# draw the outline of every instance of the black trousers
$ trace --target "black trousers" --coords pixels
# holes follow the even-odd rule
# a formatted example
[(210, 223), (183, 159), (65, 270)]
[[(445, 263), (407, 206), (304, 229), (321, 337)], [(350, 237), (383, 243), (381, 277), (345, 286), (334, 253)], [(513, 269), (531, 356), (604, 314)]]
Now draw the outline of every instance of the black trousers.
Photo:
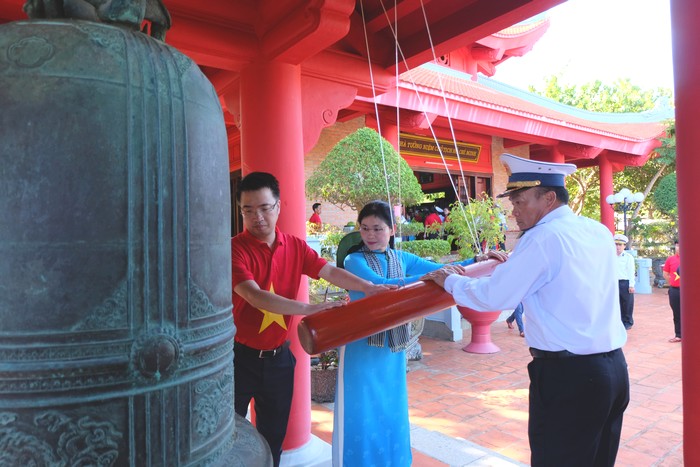
[(626, 361), (621, 348), (607, 353), (558, 359), (536, 358), (528, 365), (530, 380), (529, 419), (528, 431), (531, 450), (531, 466), (536, 467), (594, 467), (610, 467), (614, 465), (619, 445), (624, 411), (629, 403), (629, 379)]
[(673, 313), (673, 317), (675, 336), (681, 339), (681, 302), (680, 287), (670, 287), (668, 292), (669, 298), (669, 303)]
[(630, 281), (628, 280), (619, 280), (619, 298), (621, 314), (621, 319), (626, 328), (631, 327), (634, 323), (633, 317), (634, 299), (634, 294), (629, 293)]
[(286, 434), (291, 405), (294, 386), (294, 372), (296, 360), (290, 349), (286, 348), (274, 357), (262, 358), (241, 349), (240, 344), (236, 343), (234, 347), (235, 412), (245, 418), (250, 400), (254, 398), (255, 420), (256, 428), (268, 443), (271, 451), (275, 467), (279, 466), (283, 442)]

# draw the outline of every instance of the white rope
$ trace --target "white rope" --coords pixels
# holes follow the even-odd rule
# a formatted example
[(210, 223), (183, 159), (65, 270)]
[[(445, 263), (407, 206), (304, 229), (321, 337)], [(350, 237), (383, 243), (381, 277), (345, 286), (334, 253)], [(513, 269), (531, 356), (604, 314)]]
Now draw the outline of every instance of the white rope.
[[(401, 165), (402, 157), (400, 153), (400, 109), (398, 105), (396, 105), (396, 124), (397, 130), (396, 134), (397, 162), (397, 180), (399, 196), (399, 213), (400, 217), (397, 231), (400, 238), (402, 238), (402, 219), (405, 218), (403, 214), (405, 208), (404, 205), (404, 200), (402, 196), (401, 173)], [(396, 83), (398, 84), (399, 78), (398, 53), (398, 41), (395, 41), (395, 59), (394, 57)], [(394, 20), (395, 30), (398, 31), (398, 11), (397, 0), (394, 0)], [(399, 88), (397, 84), (395, 87), (395, 97), (397, 103), (399, 99)], [(399, 241), (399, 249), (401, 249), (401, 244)]]
[[(362, 0), (360, 0), (361, 13), (366, 49), (372, 92), (374, 106), (377, 123), (378, 134), (380, 150), (383, 165), (383, 169), (385, 180), (385, 184), (387, 195), (387, 200), (391, 210), (393, 210), (393, 204), (391, 198), (386, 161), (383, 142), (381, 134), (381, 124), (379, 114), (374, 77), (372, 67), (368, 36), (367, 31), (365, 14)], [(391, 216), (390, 219), (391, 223), (390, 227), (393, 231), (397, 225)]]
[[(466, 183), (466, 179), (461, 162), (459, 150), (457, 143), (456, 136), (446, 97), (446, 93), (441, 73), (437, 73), (438, 80), (444, 107), (454, 145), (455, 152), (457, 159), (460, 172), (460, 176), (465, 186), (467, 205), (470, 205), (470, 199), (468, 191), (468, 187)], [(424, 6), (423, 0), (420, 1), (420, 2), (430, 46), (431, 53), (434, 61), (437, 62), (434, 46), (427, 16)], [(478, 241), (478, 236), (475, 227), (472, 232), (471, 225), (467, 223), (470, 227), (470, 232), (473, 236), (472, 240), (479, 245), (479, 250), (483, 253), (480, 243)], [(455, 193), (459, 201), (459, 192)], [(462, 206), (462, 214), (466, 216), (466, 215)], [(472, 217), (471, 222), (475, 224), (473, 216)], [(488, 243), (485, 248), (488, 250)]]
[[(451, 176), (449, 176), (449, 167), (443, 153), (433, 126), (428, 117), (427, 112), (423, 110), (431, 134), (434, 140), (454, 192), (459, 201), (459, 192)], [(453, 140), (455, 144), (456, 152), (462, 180), (465, 184), (467, 202), (468, 206), (470, 202), (469, 198), (468, 187), (462, 168), (453, 127), (449, 115), (449, 111), (446, 100), (444, 87), (439, 74), (438, 74), (446, 112), (452, 133)], [(388, 14), (384, 5), (383, 0), (379, 0), (381, 5), (389, 27), (394, 38), (396, 46), (401, 56), (403, 62), (407, 70), (409, 70), (407, 61), (399, 43), (397, 33), (389, 21)], [(466, 212), (460, 202), (460, 207), (467, 224), (473, 242), (481, 252), (481, 247), (474, 224), (473, 215), (470, 223)], [(408, 76), (417, 97), (420, 107), (425, 108), (422, 97), (412, 76)], [(429, 37), (432, 54), (435, 60), (435, 53), (426, 14), (422, 0), (421, 5)], [(397, 77), (397, 93), (398, 91), (398, 75)]]

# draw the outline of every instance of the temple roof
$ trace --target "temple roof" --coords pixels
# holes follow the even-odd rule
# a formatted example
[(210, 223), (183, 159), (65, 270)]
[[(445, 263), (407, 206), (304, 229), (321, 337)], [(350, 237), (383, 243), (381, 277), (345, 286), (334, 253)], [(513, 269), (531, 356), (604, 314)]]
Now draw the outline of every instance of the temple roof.
[(476, 44), (492, 49), (499, 52), (496, 56), (498, 60), (493, 60), (490, 68), (480, 69), (482, 73), (492, 76), (495, 72), (495, 66), (512, 57), (522, 57), (531, 50), (539, 39), (545, 34), (549, 27), (550, 23), (549, 19), (545, 14), (541, 14), (476, 41)]
[(493, 34), (494, 37), (513, 38), (527, 35), (536, 30), (540, 29), (550, 21), (545, 14), (541, 14), (534, 17), (509, 27)]
[[(480, 76), (476, 72), (493, 74), (496, 65), (509, 57), (525, 54), (549, 27), (549, 20), (540, 13), (564, 0), (516, 0), (512, 2), (435, 0), (427, 3), (424, 11), (419, 2), (401, 0), (388, 12), (379, 0), (360, 2), (345, 0), (318, 3), (311, 0), (294, 0), (278, 4), (243, 0), (212, 0), (205, 2), (192, 2), (188, 0), (166, 0), (174, 22), (166, 41), (195, 60), (205, 72), (221, 96), (228, 95), (234, 105), (240, 70), (261, 59), (301, 65), (302, 75), (343, 87), (357, 89), (356, 103), (365, 104), (373, 99), (368, 89), (382, 93), (376, 98), (379, 103), (417, 112), (427, 111), (445, 117), (444, 98), (448, 99), (451, 113), (463, 130), (508, 138), (508, 144), (554, 145), (563, 141), (619, 153), (622, 158), (633, 156), (631, 163), (638, 164), (659, 143), (653, 139), (663, 132), (662, 119), (672, 117), (672, 112), (646, 115), (597, 115), (566, 107)], [(411, 69), (399, 79), (400, 97), (393, 92), (395, 55), (393, 35), (396, 30), (406, 59), (398, 65)], [(0, 0), (0, 22), (22, 18), (22, 0)], [(417, 65), (451, 54), (460, 62), (462, 72), (432, 64)], [(224, 101), (231, 148), (237, 145), (236, 117)], [(305, 137), (305, 147), (312, 145), (317, 135), (310, 129)], [(423, 96), (416, 100), (413, 82)], [(399, 26), (386, 19), (398, 18)], [(443, 80), (446, 97), (438, 81)]]
[[(554, 145), (559, 141), (600, 148), (646, 159), (654, 148), (658, 146), (657, 138), (664, 133), (666, 120), (674, 117), (674, 109), (667, 107), (640, 113), (604, 113), (592, 112), (569, 106), (557, 102), (482, 76), (474, 82), (469, 74), (432, 63), (423, 65), (402, 74), (399, 81), (400, 94), (398, 103), (401, 107), (435, 114), (446, 117), (445, 102), (450, 110), (450, 118), (461, 123), (463, 129), (469, 130), (470, 125), (482, 132), (487, 128), (495, 135), (520, 141), (524, 144), (541, 144)], [(397, 105), (395, 93), (387, 93), (377, 98), (381, 104)], [(416, 89), (422, 97), (416, 98)]]
[(575, 127), (602, 134), (635, 140), (644, 140), (657, 137), (663, 133), (665, 126), (663, 121), (673, 117), (674, 113), (673, 108), (661, 108), (639, 113), (609, 113), (593, 112), (566, 105), (545, 97), (534, 94), (480, 75), (475, 83), (470, 75), (435, 64), (425, 64), (417, 68), (402, 74), (400, 78), (401, 85), (411, 88), (414, 84), (424, 92), (428, 90), (444, 92), (452, 98), (466, 103), (488, 107), (515, 114), (526, 115), (531, 119), (568, 127)]
[(490, 76), (495, 74), (497, 65), (512, 57), (520, 57), (528, 53), (549, 28), (550, 22), (546, 15), (541, 14), (522, 22), (481, 38), (470, 44), (466, 44), (437, 58), (437, 63), (471, 74), (473, 80), (480, 73)]

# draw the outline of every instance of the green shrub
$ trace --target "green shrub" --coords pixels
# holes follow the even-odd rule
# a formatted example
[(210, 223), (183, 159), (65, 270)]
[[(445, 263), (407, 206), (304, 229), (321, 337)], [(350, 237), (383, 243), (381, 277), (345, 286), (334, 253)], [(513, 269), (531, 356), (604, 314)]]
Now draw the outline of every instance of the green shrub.
[(324, 238), (320, 242), (323, 247), (330, 247), (337, 248), (340, 241), (346, 234), (346, 233), (336, 227), (336, 230), (328, 232)]
[(396, 226), (397, 236), (399, 233), (403, 236), (415, 236), (425, 232), (425, 228), (423, 224), (419, 222), (412, 221), (407, 223), (398, 225)]
[(400, 243), (400, 249), (424, 258), (431, 258), (435, 261), (437, 261), (441, 258), (450, 254), (451, 250), (449, 242), (445, 240), (435, 239), (423, 240), (405, 241)]
[(347, 294), (345, 290), (336, 286), (321, 278), (315, 280), (308, 277), (309, 290), (309, 303), (316, 304), (328, 301), (332, 301), (345, 300)]
[(653, 201), (654, 205), (658, 210), (667, 215), (671, 215), (677, 210), (677, 192), (676, 173), (674, 172), (663, 177), (659, 182), (653, 193)]
[(410, 205), (420, 202), (424, 196), (420, 185), (408, 163), (398, 154), (389, 141), (382, 137), (372, 128), (360, 128), (336, 144), (306, 182), (306, 196), (313, 199), (320, 199), (340, 207), (348, 206), (359, 212), (368, 202), (379, 199), (386, 199), (388, 191), (394, 203)]

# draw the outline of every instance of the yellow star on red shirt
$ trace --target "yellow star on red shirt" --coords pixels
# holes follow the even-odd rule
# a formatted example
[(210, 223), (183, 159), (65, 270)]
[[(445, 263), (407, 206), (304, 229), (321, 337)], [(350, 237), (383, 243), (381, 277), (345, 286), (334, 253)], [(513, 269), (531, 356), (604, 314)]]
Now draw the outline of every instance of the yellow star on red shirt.
[[(268, 327), (274, 323), (276, 323), (284, 329), (287, 330), (287, 326), (283, 315), (267, 311), (267, 310), (260, 309), (264, 316), (263, 317), (259, 331), (259, 335), (261, 333)], [(274, 287), (271, 283), (270, 288), (270, 292), (274, 294)]]

